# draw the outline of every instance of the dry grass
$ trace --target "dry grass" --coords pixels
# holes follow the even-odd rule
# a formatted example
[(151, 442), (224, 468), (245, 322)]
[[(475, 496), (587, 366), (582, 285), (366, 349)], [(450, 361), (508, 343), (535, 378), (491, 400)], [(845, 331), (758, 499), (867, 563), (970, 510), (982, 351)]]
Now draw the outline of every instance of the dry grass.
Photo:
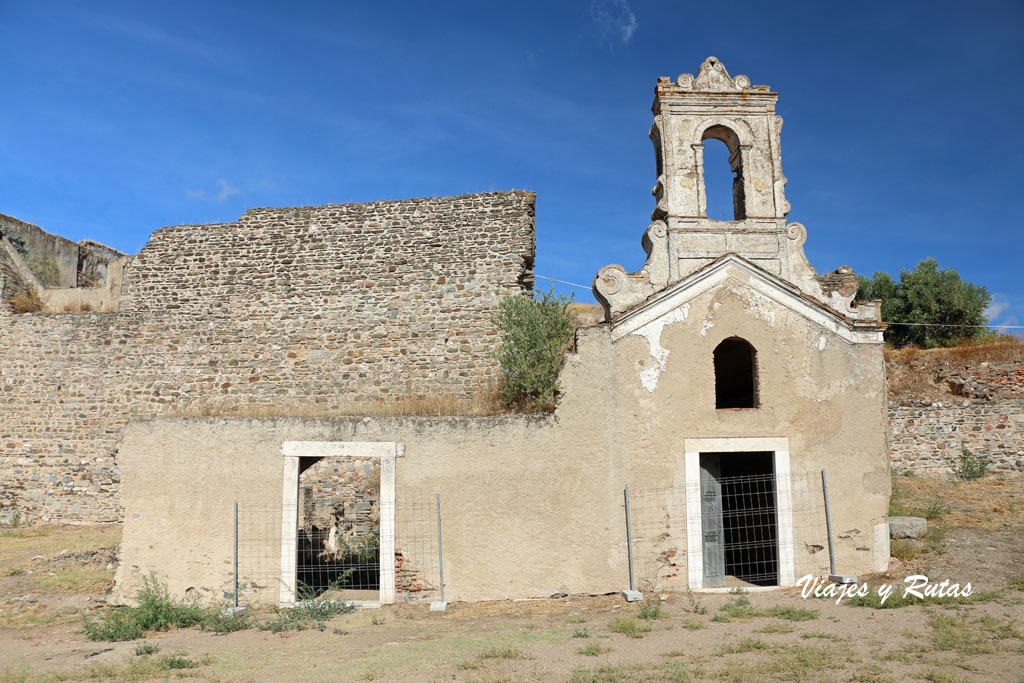
[(975, 364), (983, 362), (1024, 362), (1024, 342), (1007, 337), (995, 343), (979, 343), (974, 340), (967, 340), (954, 347), (934, 349), (907, 348), (885, 350), (885, 356), (889, 393), (892, 398), (918, 399), (928, 397), (939, 397), (950, 393), (948, 387), (934, 381), (938, 372), (948, 368)]
[(473, 397), (463, 397), (448, 395), (406, 398), (387, 401), (383, 400), (332, 404), (319, 404), (300, 401), (259, 404), (224, 402), (213, 399), (200, 399), (189, 402), (171, 411), (166, 415), (173, 417), (335, 417), (349, 416), (372, 417), (427, 416), (489, 416), (508, 413), (503, 407), (496, 392), (482, 392)]
[(43, 306), (42, 301), (37, 292), (33, 290), (24, 289), (16, 292), (12, 295), (9, 301), (11, 307), (14, 313), (20, 314), (38, 312), (42, 310)]
[(941, 504), (942, 523), (948, 526), (993, 531), (1014, 527), (1024, 529), (1024, 477), (997, 477), (993, 476), (971, 481), (961, 481), (935, 477), (903, 477), (894, 478), (894, 494), (905, 509), (903, 513), (935, 519), (936, 515), (929, 512)]
[(931, 349), (923, 349), (912, 347), (900, 349), (886, 349), (884, 353), (886, 361), (897, 362), (906, 364), (917, 360), (938, 363), (964, 364), (987, 361), (1024, 361), (1024, 342), (1009, 338), (1004, 341), (992, 343), (979, 343), (973, 340), (966, 340), (954, 347)]
[(568, 309), (574, 330), (586, 326), (596, 325), (604, 320), (604, 312), (602, 306), (596, 304), (570, 303)]

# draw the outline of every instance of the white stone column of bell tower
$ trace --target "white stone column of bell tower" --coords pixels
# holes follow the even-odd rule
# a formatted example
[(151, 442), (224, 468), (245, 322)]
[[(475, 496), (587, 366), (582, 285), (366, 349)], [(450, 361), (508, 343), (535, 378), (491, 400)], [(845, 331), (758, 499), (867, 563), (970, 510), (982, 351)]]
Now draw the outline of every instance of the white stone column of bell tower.
[(704, 143), (690, 145), (693, 149), (696, 178), (696, 193), (697, 197), (696, 208), (696, 216), (707, 216), (707, 206), (704, 167)]

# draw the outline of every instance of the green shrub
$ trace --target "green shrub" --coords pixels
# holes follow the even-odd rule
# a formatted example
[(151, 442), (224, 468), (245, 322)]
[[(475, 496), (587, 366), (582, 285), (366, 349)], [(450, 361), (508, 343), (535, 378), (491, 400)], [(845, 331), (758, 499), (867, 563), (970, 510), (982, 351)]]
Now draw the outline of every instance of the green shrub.
[(572, 298), (554, 294), (553, 289), (545, 293), (537, 290), (532, 298), (521, 296), (509, 296), (501, 300), (494, 321), (501, 333), (501, 345), (495, 353), (503, 375), (501, 397), (505, 406), (528, 410), (554, 410), (558, 394), (558, 376), (564, 362), (565, 352), (572, 338), (573, 329), (568, 307)]
[(857, 595), (842, 603), (854, 607), (867, 607), (875, 609), (894, 609), (917, 605), (938, 605), (947, 606), (977, 604), (982, 604), (999, 598), (1002, 593), (998, 590), (976, 592), (969, 596), (926, 597), (922, 598), (907, 594), (903, 590), (897, 589), (883, 602), (877, 591), (870, 591), (864, 596)]
[(162, 668), (166, 670), (199, 668), (200, 663), (186, 657), (181, 653), (176, 653), (162, 658), (159, 663)]
[(763, 640), (749, 637), (743, 639), (738, 643), (731, 645), (726, 645), (719, 648), (716, 654), (720, 655), (727, 654), (736, 654), (761, 650), (766, 650), (770, 648)]
[(166, 584), (160, 584), (152, 574), (144, 579), (143, 589), (139, 591), (137, 598), (138, 607), (109, 607), (99, 621), (85, 620), (82, 631), (89, 640), (98, 641), (120, 641), (137, 639), (152, 631), (162, 631), (178, 627), (188, 627), (200, 625), (209, 617), (209, 609), (192, 602), (180, 602), (170, 597)]
[(713, 617), (711, 621), (720, 623), (743, 622), (755, 618), (776, 618), (788, 621), (807, 621), (817, 619), (819, 612), (815, 610), (781, 606), (776, 606), (764, 608), (757, 608), (752, 605), (747, 597), (741, 596), (722, 606), (718, 614)]
[(953, 475), (957, 478), (963, 480), (974, 480), (982, 478), (987, 474), (990, 460), (988, 455), (974, 454), (964, 449), (961, 452), (958, 464), (954, 465), (952, 469)]
[(632, 617), (617, 617), (609, 626), (609, 630), (634, 638), (643, 638), (645, 634), (651, 631), (651, 626), (636, 622)]
[(662, 608), (659, 602), (652, 600), (645, 600), (644, 603), (639, 606), (637, 613), (638, 618), (645, 620), (654, 620), (663, 616), (662, 612)]
[(511, 660), (527, 658), (519, 649), (511, 645), (503, 644), (505, 645), (495, 645), (487, 648), (478, 655), (478, 659), (482, 660), (495, 659), (507, 659)]
[[(256, 629), (278, 633), (289, 631), (307, 630), (315, 627), (321, 631), (325, 630), (325, 622), (334, 616), (354, 611), (354, 605), (343, 601), (318, 598), (300, 601), (294, 608), (276, 608), (274, 616), (265, 621), (255, 624)], [(374, 615), (373, 620), (378, 624), (384, 624), (384, 618)]]
[[(193, 601), (179, 601), (170, 597), (166, 584), (159, 583), (154, 575), (144, 578), (144, 585), (137, 595), (138, 607), (112, 607), (107, 609), (99, 620), (84, 619), (82, 631), (90, 641), (121, 641), (138, 639), (150, 632), (181, 628), (196, 627), (219, 633), (227, 633), (255, 627), (259, 629), (276, 633), (314, 628), (324, 631), (327, 620), (337, 615), (351, 612), (356, 608), (349, 602), (319, 598), (301, 600), (294, 608), (277, 608), (269, 619), (259, 621), (246, 614), (225, 614), (218, 606), (202, 606)], [(305, 593), (300, 585), (300, 597)], [(383, 617), (377, 623), (383, 623)]]
[[(628, 678), (628, 671), (621, 666), (605, 665), (595, 669), (575, 668), (571, 673), (570, 683), (618, 683)], [(583, 654), (592, 654), (590, 653), (580, 653)]]
[(735, 621), (746, 621), (758, 616), (757, 611), (751, 604), (748, 598), (744, 597), (739, 597), (727, 603), (720, 608), (719, 613), (712, 618), (713, 622), (729, 623)]
[(696, 597), (692, 590), (687, 590), (687, 596), (689, 604), (687, 611), (694, 614), (703, 615), (707, 613), (707, 607), (702, 604)]
[(252, 618), (246, 613), (238, 614), (226, 614), (222, 611), (215, 608), (210, 608), (206, 617), (200, 625), (203, 630), (215, 632), (219, 634), (224, 634), (247, 629), (253, 626)]

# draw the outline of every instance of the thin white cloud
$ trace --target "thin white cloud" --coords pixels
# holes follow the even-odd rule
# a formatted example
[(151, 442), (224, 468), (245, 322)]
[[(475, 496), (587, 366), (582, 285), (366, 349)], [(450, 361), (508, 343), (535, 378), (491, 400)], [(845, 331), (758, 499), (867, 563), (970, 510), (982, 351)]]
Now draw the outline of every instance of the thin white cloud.
[(1002, 294), (997, 293), (993, 295), (993, 299), (987, 308), (985, 309), (984, 314), (990, 322), (994, 323), (1002, 314), (1009, 310), (1012, 306), (1011, 302), (1007, 301)]
[(191, 199), (201, 199), (208, 198), (218, 202), (222, 202), (232, 195), (241, 194), (241, 190), (224, 179), (217, 180), (218, 189), (213, 192), (208, 192), (204, 189), (195, 189), (186, 191), (187, 197)]
[(233, 186), (227, 180), (220, 179), (218, 181), (219, 189), (215, 197), (218, 202), (222, 202), (230, 196), (237, 194), (240, 194), (241, 190)]
[(624, 45), (628, 44), (638, 27), (638, 22), (627, 1), (628, 0), (593, 0), (591, 6), (591, 19), (594, 23), (602, 40), (611, 43), (621, 40)]
[(222, 67), (237, 69), (239, 65), (213, 36), (193, 37), (173, 32), (155, 24), (106, 11), (96, 11), (90, 8), (80, 8), (75, 11), (91, 24), (93, 30), (113, 36), (114, 40), (131, 41), (136, 44), (145, 44), (166, 50), (180, 56), (185, 56)]

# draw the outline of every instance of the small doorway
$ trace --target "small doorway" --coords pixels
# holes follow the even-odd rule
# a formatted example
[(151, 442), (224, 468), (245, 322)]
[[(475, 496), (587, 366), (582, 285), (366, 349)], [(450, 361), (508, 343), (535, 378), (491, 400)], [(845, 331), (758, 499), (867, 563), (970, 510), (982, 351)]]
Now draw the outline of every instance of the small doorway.
[(779, 545), (777, 515), (776, 477), (773, 452), (702, 452), (699, 457), (700, 482), (701, 551), (703, 563), (703, 586), (708, 587), (779, 586)]

